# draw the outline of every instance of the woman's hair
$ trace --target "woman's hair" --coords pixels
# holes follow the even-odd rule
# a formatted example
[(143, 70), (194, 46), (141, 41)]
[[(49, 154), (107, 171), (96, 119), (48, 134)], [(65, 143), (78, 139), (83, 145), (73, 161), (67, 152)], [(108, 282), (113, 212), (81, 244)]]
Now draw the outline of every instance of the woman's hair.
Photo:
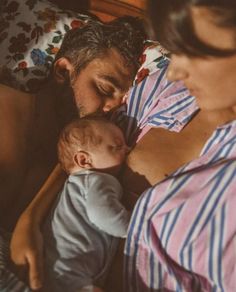
[(65, 36), (61, 47), (56, 56), (55, 61), (61, 57), (66, 57), (74, 66), (76, 75), (93, 60), (106, 54), (108, 49), (115, 48), (123, 57), (127, 66), (133, 66), (135, 72), (139, 66), (139, 57), (143, 49), (143, 43), (146, 38), (146, 35), (143, 24), (141, 20), (130, 16), (122, 17), (107, 23), (103, 23), (96, 20), (92, 20), (80, 27), (68, 31)]
[(173, 53), (182, 53), (194, 56), (229, 56), (236, 53), (236, 45), (234, 49), (218, 49), (202, 42), (196, 35), (194, 29), (191, 12), (191, 8), (196, 7), (203, 7), (208, 9), (212, 14), (213, 20), (217, 26), (228, 29), (235, 32), (235, 41), (236, 39), (236, 0), (149, 0), (149, 13), (154, 32), (157, 39), (166, 49)]
[(95, 116), (88, 116), (83, 118), (78, 118), (67, 125), (61, 132), (58, 143), (57, 147), (58, 151), (58, 158), (62, 168), (67, 172), (75, 165), (74, 161), (74, 157), (76, 153), (80, 150), (86, 151), (92, 147), (100, 145), (102, 142), (102, 136), (95, 132), (96, 127), (100, 125), (105, 127), (110, 122), (104, 118)]

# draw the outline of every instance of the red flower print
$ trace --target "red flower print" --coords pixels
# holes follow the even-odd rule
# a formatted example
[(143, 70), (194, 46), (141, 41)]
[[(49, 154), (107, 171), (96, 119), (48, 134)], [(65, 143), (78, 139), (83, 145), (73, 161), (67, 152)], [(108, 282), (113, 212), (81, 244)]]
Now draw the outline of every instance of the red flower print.
[(79, 20), (73, 20), (70, 25), (72, 29), (80, 27), (82, 24), (83, 26), (83, 22)]
[(137, 84), (141, 82), (146, 76), (148, 76), (150, 71), (148, 71), (150, 70), (146, 68), (142, 68), (137, 74), (136, 83)]
[(59, 48), (57, 47), (53, 47), (52, 49), (51, 47), (51, 52), (52, 54), (56, 54), (59, 50)]
[(27, 62), (23, 61), (18, 64), (18, 68), (21, 69), (27, 68)]

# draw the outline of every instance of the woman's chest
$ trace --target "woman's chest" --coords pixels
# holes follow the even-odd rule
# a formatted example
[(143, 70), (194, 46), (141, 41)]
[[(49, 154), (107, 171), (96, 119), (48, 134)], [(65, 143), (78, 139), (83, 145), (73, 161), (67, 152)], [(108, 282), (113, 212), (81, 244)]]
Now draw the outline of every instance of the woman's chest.
[(183, 165), (191, 161), (199, 156), (203, 147), (215, 128), (215, 124), (206, 123), (201, 119), (197, 117), (186, 126), (182, 131), (178, 133), (159, 128), (153, 128), (138, 142), (128, 157), (127, 161), (127, 165), (124, 172), (123, 181), (125, 189), (140, 195), (147, 187), (149, 187), (162, 180)]

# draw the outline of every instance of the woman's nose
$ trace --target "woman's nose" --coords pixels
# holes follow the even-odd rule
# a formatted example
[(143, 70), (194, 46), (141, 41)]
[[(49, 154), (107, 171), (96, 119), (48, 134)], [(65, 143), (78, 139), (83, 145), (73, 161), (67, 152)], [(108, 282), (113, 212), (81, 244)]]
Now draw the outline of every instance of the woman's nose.
[(171, 81), (185, 80), (189, 75), (188, 73), (188, 69), (186, 61), (185, 62), (184, 57), (176, 56), (172, 56), (171, 61), (168, 67), (167, 72), (167, 78)]

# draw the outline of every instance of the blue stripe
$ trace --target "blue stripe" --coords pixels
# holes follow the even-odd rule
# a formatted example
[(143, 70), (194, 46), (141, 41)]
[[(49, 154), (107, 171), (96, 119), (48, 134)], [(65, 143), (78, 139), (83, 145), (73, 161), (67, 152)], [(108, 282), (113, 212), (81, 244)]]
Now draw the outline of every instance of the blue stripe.
[(199, 110), (200, 109), (196, 109), (195, 111), (188, 116), (185, 117), (182, 121), (183, 124), (187, 124), (188, 123), (191, 118), (192, 120), (192, 118)]
[(158, 287), (162, 288), (160, 287), (162, 287), (162, 281), (163, 283), (162, 278), (162, 267), (160, 263), (158, 261)]
[(148, 218), (150, 218), (149, 221), (153, 219), (152, 218), (167, 202), (168, 201), (172, 198), (172, 196), (176, 195), (176, 191), (179, 191), (186, 183), (192, 176), (192, 174), (185, 174), (181, 179), (179, 178), (179, 180), (178, 184), (176, 179), (176, 185), (172, 191), (167, 195), (165, 197), (156, 207), (152, 213), (152, 215)]
[(215, 235), (215, 218), (213, 218), (211, 222), (211, 227), (210, 238), (210, 242), (209, 259), (208, 269), (209, 271), (209, 275), (212, 281), (213, 281), (213, 264), (214, 266), (213, 259), (214, 243), (216, 242), (214, 241)]
[[(216, 179), (218, 175), (218, 178), (211, 190), (209, 194), (201, 208), (201, 209), (192, 226), (185, 240), (180, 254), (181, 263), (183, 266), (183, 256), (185, 247), (187, 246), (191, 239), (192, 234), (193, 234), (195, 229), (198, 225), (199, 222), (205, 211), (207, 206), (212, 199), (212, 195), (213, 196), (215, 191), (222, 182), (226, 169), (231, 165), (231, 161), (228, 163), (221, 169), (218, 172), (215, 176)], [(225, 190), (234, 177), (236, 173), (236, 169), (235, 169), (228, 180), (225, 183), (223, 188), (215, 199), (213, 205), (210, 210), (206, 219), (200, 231), (204, 228), (209, 221), (212, 216), (212, 215), (218, 204), (221, 197), (224, 193)]]
[[(130, 95), (130, 97), (127, 109), (127, 115), (132, 117), (135, 116), (135, 110), (138, 103), (140, 103), (140, 100), (137, 100), (136, 95), (137, 90), (138, 92), (138, 87), (134, 87), (131, 92)], [(147, 81), (145, 79), (140, 85), (140, 87), (144, 85), (143, 84)]]
[(216, 285), (215, 284), (212, 290), (212, 292), (217, 292), (217, 290), (218, 290)]
[(229, 144), (231, 146), (227, 152), (224, 156), (224, 157), (228, 157), (226, 156), (230, 153), (231, 149), (235, 146), (236, 139), (236, 135), (234, 136), (225, 143), (224, 146), (221, 147), (212, 158), (211, 161), (214, 161), (218, 159), (221, 155), (221, 153), (225, 150), (225, 146), (226, 148)]
[(165, 215), (164, 223), (162, 227), (162, 229), (160, 235), (160, 240), (162, 241), (163, 240), (164, 232), (166, 231), (166, 227), (169, 219), (170, 213), (167, 213), (166, 217)]
[(182, 104), (177, 104), (180, 106), (174, 111), (170, 113), (173, 115), (175, 115), (179, 113), (180, 112), (181, 112), (188, 107), (190, 106), (188, 105), (192, 105), (192, 100), (189, 101), (189, 102), (181, 106), (180, 105)]
[(149, 269), (150, 273), (150, 282), (151, 292), (153, 289), (151, 288), (154, 288), (154, 257), (153, 252), (151, 252), (150, 259), (150, 271)]
[(220, 229), (220, 237), (218, 253), (218, 279), (219, 285), (222, 291), (224, 291), (223, 285), (222, 282), (222, 260), (223, 242), (224, 234), (225, 216), (225, 203), (222, 207), (221, 212)]
[[(214, 135), (212, 139), (210, 140), (205, 149), (202, 155), (206, 153), (207, 153), (207, 151), (211, 148), (213, 144), (218, 142), (219, 143), (223, 141), (226, 137), (230, 131), (232, 127), (228, 127), (227, 129), (224, 129), (224, 134), (220, 139), (220, 134), (222, 133), (222, 129), (218, 129), (216, 130)], [(216, 140), (219, 139), (219, 141)]]
[[(158, 114), (162, 114), (165, 113), (169, 114), (170, 117), (172, 115), (172, 111), (174, 112), (179, 109), (175, 109), (175, 108), (180, 106), (184, 103), (186, 103), (186, 101), (190, 100), (188, 104), (182, 108), (186, 107), (193, 102), (193, 97), (188, 95), (184, 98), (180, 100), (179, 100), (173, 104), (172, 104), (168, 107), (158, 112)], [(179, 93), (180, 92), (176, 92), (175, 95), (178, 95)], [(172, 97), (172, 95), (169, 96)]]
[[(180, 87), (178, 84), (178, 93), (180, 93), (180, 94), (184, 92), (189, 92), (188, 89), (181, 84)], [(176, 83), (178, 82), (169, 81), (167, 78), (167, 83), (163, 89), (163, 92), (165, 92), (166, 88), (167, 90), (169, 86), (173, 84), (176, 86)]]
[(193, 251), (192, 242), (189, 246), (188, 253), (188, 269), (192, 271), (193, 270), (192, 267), (192, 263)]
[(170, 226), (166, 240), (165, 245), (166, 250), (167, 248), (171, 234), (178, 220), (178, 218), (183, 208), (184, 204), (184, 202), (177, 210), (177, 211), (174, 217), (171, 225)]
[[(134, 93), (133, 95), (132, 93), (132, 102), (131, 106), (128, 107), (128, 115), (131, 116), (136, 117), (138, 120), (138, 117), (140, 105), (142, 98), (143, 91), (145, 87), (145, 85), (147, 81), (147, 79), (144, 79), (140, 85), (140, 86), (135, 88)], [(132, 109), (132, 113), (130, 112)]]
[(221, 131), (221, 129), (217, 129), (214, 133), (214, 135), (210, 141), (209, 141), (204, 150), (202, 153), (202, 155), (203, 155), (208, 152), (208, 150), (212, 147), (213, 143), (217, 140), (220, 135)]
[[(153, 97), (157, 90), (159, 85), (160, 85), (161, 82), (165, 73), (166, 73), (167, 67), (163, 69), (160, 73), (160, 74), (157, 79), (153, 88), (153, 89), (149, 95), (149, 96), (145, 102), (143, 106), (143, 108), (141, 112), (141, 117), (143, 116), (144, 112), (147, 109), (145, 108), (149, 108), (149, 105), (154, 101)], [(159, 95), (161, 94), (160, 92)]]
[[(127, 254), (130, 255), (130, 250), (132, 235), (135, 225), (138, 227), (137, 236), (135, 239), (136, 243), (139, 241), (142, 229), (142, 225), (144, 224), (144, 218), (149, 201), (150, 200), (153, 189), (149, 189), (139, 200), (136, 208), (135, 209), (135, 213), (133, 217), (132, 215), (131, 221), (132, 219), (131, 224), (128, 232), (127, 239)], [(134, 252), (133, 256), (132, 265), (132, 283), (134, 286), (133, 292), (137, 290), (136, 285), (137, 283), (135, 275), (135, 261), (138, 249), (138, 244), (135, 244)], [(145, 202), (144, 205), (143, 209), (140, 211), (142, 212), (138, 223), (137, 216), (140, 206), (143, 201)], [(128, 267), (126, 264), (126, 271), (128, 271)], [(126, 277), (126, 282), (128, 285), (128, 280)]]
[(127, 114), (128, 116), (132, 116), (131, 113), (133, 106), (134, 102), (137, 89), (137, 87), (133, 87), (131, 91), (128, 105), (127, 110)]
[[(224, 195), (225, 191), (232, 180), (235, 179), (236, 173), (236, 168), (234, 168), (234, 169), (227, 181), (225, 182), (224, 186), (218, 196), (219, 197), (216, 197), (213, 205), (205, 221), (201, 230), (206, 226), (212, 216), (213, 213), (215, 209), (216, 209), (219, 202), (220, 198)], [(212, 195), (213, 195), (215, 191), (222, 182), (221, 178), (222, 179), (223, 179), (226, 172), (228, 171), (227, 168), (229, 168), (233, 162), (234, 161), (231, 161), (227, 163), (224, 168), (221, 169), (218, 173), (219, 173), (219, 177), (215, 189), (214, 186), (211, 192), (210, 191), (209, 200)]]
[[(130, 252), (132, 239), (132, 234), (135, 227), (136, 221), (138, 215), (139, 209), (139, 207), (141, 203), (141, 199), (139, 199), (136, 204), (136, 206), (132, 214), (131, 220), (130, 221), (129, 228), (126, 241), (126, 247), (125, 247), (127, 255), (130, 256)], [(125, 291), (127, 291), (129, 290), (128, 285), (129, 285), (128, 278), (129, 270), (128, 265), (129, 267), (129, 262), (130, 260), (125, 257), (125, 265), (124, 263), (125, 269), (124, 275), (125, 281), (125, 287), (126, 285)], [(133, 272), (132, 273), (133, 275)]]

